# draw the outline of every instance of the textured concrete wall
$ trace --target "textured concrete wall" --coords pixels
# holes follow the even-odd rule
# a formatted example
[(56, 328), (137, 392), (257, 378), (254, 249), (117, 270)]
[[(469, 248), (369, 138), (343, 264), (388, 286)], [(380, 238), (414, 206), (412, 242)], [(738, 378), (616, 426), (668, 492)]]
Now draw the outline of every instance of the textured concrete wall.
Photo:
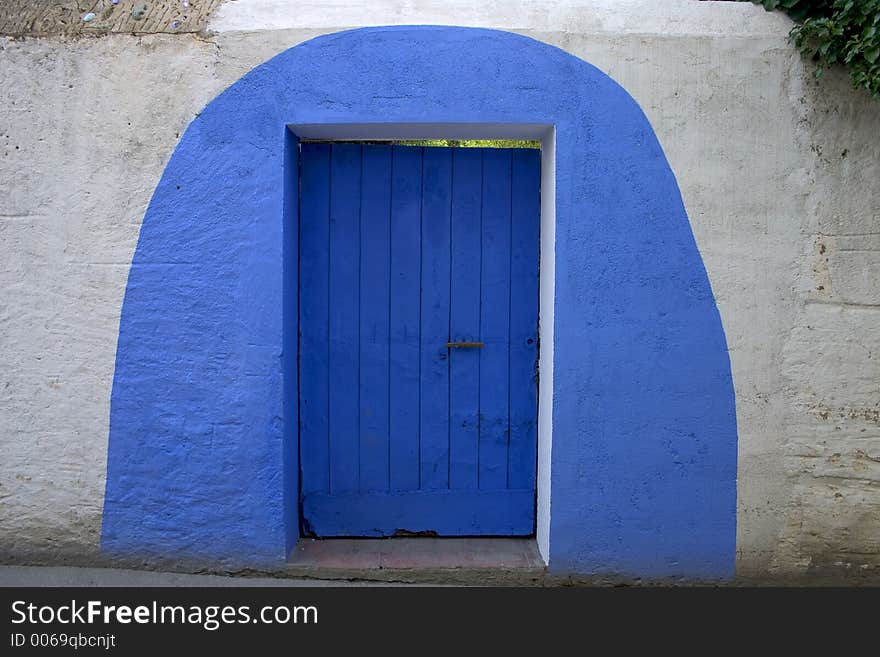
[(342, 3), (300, 6), (296, 12), (268, 0), (240, 0), (221, 6), (204, 35), (109, 36), (89, 39), (0, 39), (0, 177), (0, 319), (0, 554), (5, 558), (88, 556), (97, 552), (104, 489), (110, 389), (122, 295), (145, 207), (182, 130), (209, 100), (251, 68), (284, 49), (319, 34), (367, 24), (436, 23), (484, 26), (517, 31), (562, 48), (596, 65), (624, 86), (645, 110), (674, 170), (724, 323), (735, 384), (739, 438), (737, 568), (741, 576), (871, 574), (880, 570), (880, 251), (880, 105), (849, 89), (845, 75), (831, 75), (817, 85), (786, 39), (788, 20), (747, 4), (672, 1), (517, 3), (515, 10), (499, 2), (478, 9), (436, 2), (387, 3), (359, 14)]
[(115, 33), (136, 35), (161, 33), (180, 34), (201, 32), (205, 27), (208, 18), (223, 0), (116, 0), (4, 0), (0, 8), (0, 34), (19, 37), (26, 36), (99, 36)]

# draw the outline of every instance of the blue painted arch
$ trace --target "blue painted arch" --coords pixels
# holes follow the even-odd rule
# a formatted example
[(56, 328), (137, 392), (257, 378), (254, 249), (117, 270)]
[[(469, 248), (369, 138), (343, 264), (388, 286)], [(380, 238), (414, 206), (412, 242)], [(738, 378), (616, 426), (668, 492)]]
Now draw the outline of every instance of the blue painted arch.
[(673, 174), (650, 125), (635, 101), (617, 84), (593, 66), (561, 50), (522, 36), (490, 30), (440, 27), (366, 28), (319, 37), (287, 50), (244, 76), (210, 103), (184, 133), (156, 189), (143, 222), (122, 309), (112, 395), (102, 550), (113, 555), (196, 559), (256, 564), (283, 561), (298, 534), (296, 430), (296, 148), (288, 124), (399, 122), (537, 123), (556, 125), (556, 262), (550, 570), (561, 573), (724, 578), (733, 575), (736, 513), (736, 434), (735, 405), (725, 338), (716, 305)]

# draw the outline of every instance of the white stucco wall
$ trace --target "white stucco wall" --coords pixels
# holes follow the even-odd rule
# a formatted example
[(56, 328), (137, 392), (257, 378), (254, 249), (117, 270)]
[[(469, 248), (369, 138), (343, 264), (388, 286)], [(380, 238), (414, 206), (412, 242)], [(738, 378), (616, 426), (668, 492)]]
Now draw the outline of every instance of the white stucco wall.
[(319, 34), (365, 25), (434, 23), (508, 29), (556, 45), (598, 66), (625, 87), (647, 112), (676, 175), (722, 316), (730, 350), (739, 425), (738, 574), (757, 577), (880, 572), (880, 106), (850, 87), (845, 74), (831, 74), (817, 84), (786, 38), (791, 22), (747, 3), (645, 0), (468, 3), (425, 0), (373, 3), (360, 10), (341, 0), (295, 4), (273, 0), (239, 0), (219, 6), (206, 34), (0, 39), (0, 263), (0, 559), (85, 558), (98, 553), (110, 396), (119, 314), (129, 265), (146, 205), (182, 130), (206, 103), (245, 72), (278, 52)]

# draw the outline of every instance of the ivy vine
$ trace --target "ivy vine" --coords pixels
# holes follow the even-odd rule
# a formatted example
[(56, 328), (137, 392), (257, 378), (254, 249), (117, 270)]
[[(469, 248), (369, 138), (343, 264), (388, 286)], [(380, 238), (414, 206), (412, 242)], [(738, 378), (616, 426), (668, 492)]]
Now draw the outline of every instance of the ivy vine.
[(853, 86), (867, 90), (875, 99), (880, 99), (880, 0), (749, 0), (769, 10), (784, 10), (798, 23), (792, 30), (790, 36), (797, 48), (815, 63), (814, 77), (820, 78), (824, 71), (836, 65), (843, 65), (848, 68)]

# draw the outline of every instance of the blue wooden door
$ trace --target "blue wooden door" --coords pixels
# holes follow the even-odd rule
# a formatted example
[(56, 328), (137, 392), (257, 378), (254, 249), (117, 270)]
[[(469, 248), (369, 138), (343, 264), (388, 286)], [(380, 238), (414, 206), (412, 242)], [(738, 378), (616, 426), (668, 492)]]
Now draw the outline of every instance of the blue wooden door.
[(415, 533), (443, 536), (526, 535), (534, 533), (535, 513), (539, 213), (540, 153), (532, 149), (468, 149), (379, 145), (306, 143), (301, 145), (300, 268), (300, 449), (303, 532), (315, 536), (385, 536)]

